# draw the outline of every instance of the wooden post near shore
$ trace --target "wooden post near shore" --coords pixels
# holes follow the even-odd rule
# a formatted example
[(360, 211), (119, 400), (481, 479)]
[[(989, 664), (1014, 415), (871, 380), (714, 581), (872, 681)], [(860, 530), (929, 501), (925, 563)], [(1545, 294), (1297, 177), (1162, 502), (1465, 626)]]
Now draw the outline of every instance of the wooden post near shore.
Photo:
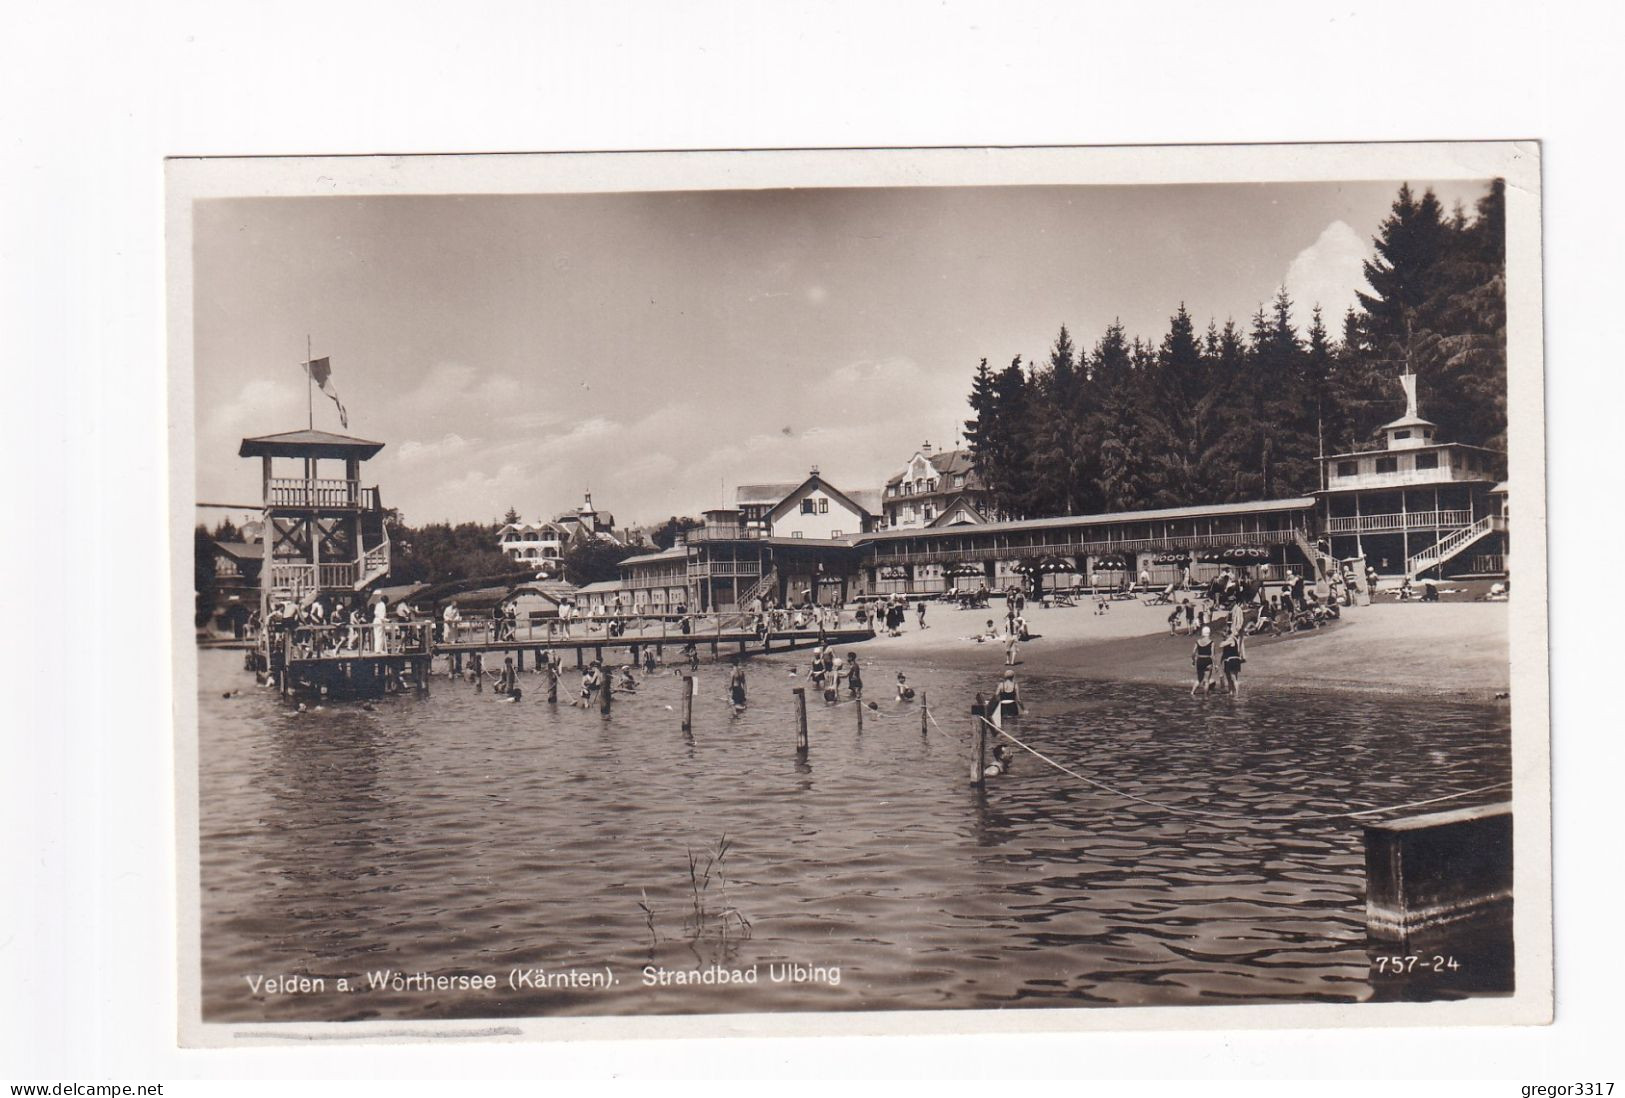
[(612, 703), (613, 685), (613, 677), (603, 668), (599, 668), (603, 678), (600, 685), (601, 701), (601, 713), (606, 716), (610, 715)]
[(807, 716), (805, 688), (797, 687), (792, 690), (796, 700), (796, 751), (798, 756), (805, 757), (809, 749)]
[(971, 711), (975, 728), (974, 753), (971, 775), (971, 786), (981, 789), (984, 784), (986, 741), (985, 705), (982, 695), (979, 693)]
[(682, 711), (681, 730), (685, 733), (692, 733), (692, 707), (694, 692), (694, 681), (692, 676), (688, 674), (683, 674), (680, 680), (682, 687)]
[(860, 735), (863, 731), (864, 719), (863, 712), (864, 706), (861, 697), (853, 700), (857, 711), (857, 730)]
[(923, 688), (920, 695), (921, 707), (921, 717), (920, 726), (922, 737), (928, 734), (927, 724), (928, 718), (927, 694)]

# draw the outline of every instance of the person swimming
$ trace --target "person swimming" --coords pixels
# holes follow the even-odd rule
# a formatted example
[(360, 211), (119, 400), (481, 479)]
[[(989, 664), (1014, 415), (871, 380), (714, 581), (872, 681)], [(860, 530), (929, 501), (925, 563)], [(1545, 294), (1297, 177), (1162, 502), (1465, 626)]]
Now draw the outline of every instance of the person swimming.
[(730, 702), (736, 717), (744, 712), (746, 705), (746, 683), (744, 667), (736, 660), (730, 674), (729, 685)]
[(1009, 773), (1011, 758), (1010, 754), (1002, 743), (993, 745), (992, 754), (993, 760), (984, 771), (984, 777), (995, 777)]
[(915, 692), (913, 688), (907, 684), (905, 673), (900, 672), (897, 674), (896, 691), (896, 697), (899, 702), (903, 702), (912, 701), (915, 696)]

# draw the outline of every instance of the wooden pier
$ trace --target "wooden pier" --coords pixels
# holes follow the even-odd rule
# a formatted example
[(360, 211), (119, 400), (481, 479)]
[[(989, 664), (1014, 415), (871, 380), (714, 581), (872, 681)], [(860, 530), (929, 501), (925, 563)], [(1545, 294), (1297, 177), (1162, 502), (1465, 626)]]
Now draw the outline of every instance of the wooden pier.
[(536, 667), (553, 653), (574, 652), (573, 666), (583, 669), (589, 661), (638, 663), (648, 647), (664, 658), (669, 647), (685, 658), (709, 651), (711, 658), (759, 655), (870, 640), (876, 635), (871, 627), (772, 629), (751, 628), (747, 617), (739, 614), (705, 614), (678, 619), (660, 617), (583, 621), (515, 624), (485, 619), (448, 624), (429, 621), (372, 621), (356, 626), (275, 623), (245, 660), (249, 669), (265, 676), (286, 695), (374, 696), (404, 690), (427, 690), (437, 657), (447, 658), (446, 672), (461, 672), (472, 654), (512, 656), (516, 671), (525, 671), (527, 651)]

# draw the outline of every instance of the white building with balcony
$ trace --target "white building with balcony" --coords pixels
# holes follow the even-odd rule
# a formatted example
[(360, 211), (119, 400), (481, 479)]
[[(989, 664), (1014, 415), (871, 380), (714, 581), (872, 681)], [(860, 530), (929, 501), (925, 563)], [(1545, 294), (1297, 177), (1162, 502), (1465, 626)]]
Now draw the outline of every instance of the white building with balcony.
[(1487, 448), (1439, 440), (1437, 426), (1419, 415), (1414, 374), (1399, 378), (1407, 399), (1406, 414), (1378, 429), (1383, 441), (1380, 449), (1330, 455), (1322, 459), (1323, 489), (1317, 493), (1322, 511), (1322, 530), (1333, 555), (1344, 560), (1362, 557), (1381, 574), (1395, 576), (1504, 574), (1506, 525), (1502, 504), (1491, 493), (1506, 474), (1506, 454)]

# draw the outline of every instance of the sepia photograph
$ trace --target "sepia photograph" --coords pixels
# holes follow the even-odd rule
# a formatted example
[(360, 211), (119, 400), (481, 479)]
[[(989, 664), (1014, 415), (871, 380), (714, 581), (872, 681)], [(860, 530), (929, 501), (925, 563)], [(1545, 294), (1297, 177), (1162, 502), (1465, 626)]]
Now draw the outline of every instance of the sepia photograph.
[(185, 1044), (251, 1042), (292, 1026), (390, 1040), (427, 1025), (548, 1038), (566, 1021), (613, 1020), (613, 1035), (722, 1033), (719, 1019), (828, 1018), (838, 1026), (1033, 1027), (1541, 1022), (1551, 1013), (1538, 145), (1470, 144), (170, 160), (167, 180), (180, 1026)]

